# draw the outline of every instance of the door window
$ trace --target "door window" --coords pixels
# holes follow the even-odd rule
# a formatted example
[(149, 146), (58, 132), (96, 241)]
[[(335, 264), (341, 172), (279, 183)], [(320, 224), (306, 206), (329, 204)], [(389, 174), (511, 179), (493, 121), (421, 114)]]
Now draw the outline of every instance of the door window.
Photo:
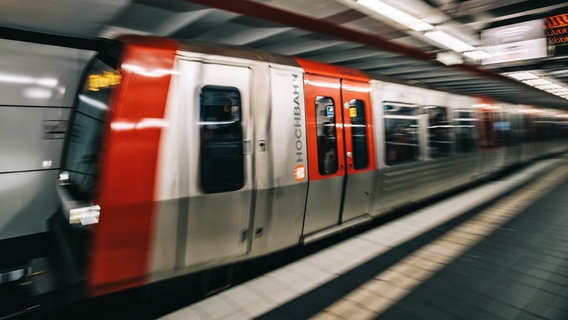
[(237, 88), (231, 87), (207, 86), (202, 89), (200, 96), (199, 118), (200, 136), (200, 181), (202, 189), (208, 193), (214, 193), (238, 190), (244, 186), (244, 165), (243, 142), (243, 132), (241, 122), (241, 97)]
[(365, 106), (362, 100), (354, 99), (349, 102), (349, 113), (352, 131), (353, 164), (354, 168), (358, 170), (366, 168), (369, 164), (369, 157), (367, 145), (367, 134), (366, 121)]
[(456, 110), (454, 113), (454, 117), (453, 122), (456, 132), (456, 153), (468, 153), (477, 151), (476, 132), (476, 125), (477, 121), (473, 112), (468, 110)]
[(320, 175), (329, 175), (337, 172), (338, 168), (338, 161), (337, 138), (336, 131), (335, 108), (334, 102), (331, 97), (317, 96), (315, 102), (316, 116), (317, 138), (318, 160), (318, 167)]
[(453, 134), (453, 127), (449, 121), (448, 116), (448, 111), (446, 107), (436, 106), (425, 106), (424, 109), (428, 115), (428, 144), (429, 156), (434, 159), (448, 156), (452, 154), (453, 144), (452, 138)]

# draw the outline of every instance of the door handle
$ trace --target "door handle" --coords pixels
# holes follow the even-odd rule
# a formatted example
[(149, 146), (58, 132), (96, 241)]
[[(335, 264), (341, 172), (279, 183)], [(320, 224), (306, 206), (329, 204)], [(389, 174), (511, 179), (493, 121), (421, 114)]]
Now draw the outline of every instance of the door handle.
[(353, 153), (351, 152), (347, 152), (346, 154), (347, 158), (352, 159), (353, 155)]

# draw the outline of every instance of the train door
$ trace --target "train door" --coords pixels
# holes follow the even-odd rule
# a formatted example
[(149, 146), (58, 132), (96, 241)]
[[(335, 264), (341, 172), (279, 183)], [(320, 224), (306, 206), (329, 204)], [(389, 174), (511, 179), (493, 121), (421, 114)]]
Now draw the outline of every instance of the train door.
[(479, 127), (479, 145), (481, 152), (481, 167), (480, 174), (484, 175), (493, 173), (503, 166), (504, 156), (505, 154), (503, 149), (504, 141), (504, 130), (509, 130), (508, 125), (504, 125), (500, 107), (489, 105), (478, 108)]
[(374, 168), (374, 151), (370, 148), (373, 144), (370, 112), (369, 83), (345, 80), (341, 81), (337, 78), (318, 75), (305, 74), (305, 88), (309, 161), (309, 174), (310, 180), (303, 231), (304, 236), (332, 227), (358, 216), (368, 213), (370, 190), (372, 186), (372, 168)]
[(305, 235), (339, 224), (340, 219), (340, 212), (342, 201), (343, 186), (345, 175), (345, 162), (342, 124), (341, 91), (341, 84), (338, 78), (306, 74), (304, 78), (305, 84), (305, 91), (307, 127), (309, 177), (310, 181), (305, 214), (303, 233)]
[(251, 69), (244, 67), (186, 61), (180, 61), (182, 73), (189, 78), (187, 83), (181, 83), (182, 87), (187, 88), (188, 102), (186, 106), (189, 120), (187, 128), (189, 176), (187, 180), (189, 196), (186, 203), (180, 206), (185, 216), (179, 221), (183, 224), (180, 236), (185, 239), (178, 253), (178, 265), (189, 266), (245, 254), (250, 248), (249, 228), (253, 185), (252, 178), (252, 157), (250, 149), (252, 134), (250, 97)]
[(370, 212), (369, 208), (371, 197), (373, 182), (373, 170), (375, 167), (375, 156), (372, 123), (369, 83), (365, 82), (348, 80), (344, 79), (342, 82), (342, 87), (344, 130), (346, 153), (345, 151), (347, 174), (345, 182), (345, 189), (343, 197), (344, 201), (341, 216), (341, 222), (348, 221), (356, 218)]

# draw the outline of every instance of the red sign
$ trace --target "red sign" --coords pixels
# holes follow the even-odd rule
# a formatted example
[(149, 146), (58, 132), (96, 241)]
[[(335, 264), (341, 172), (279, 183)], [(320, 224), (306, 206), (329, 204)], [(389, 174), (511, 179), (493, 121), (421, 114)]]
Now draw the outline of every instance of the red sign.
[(545, 18), (546, 28), (546, 34), (550, 45), (561, 46), (568, 45), (568, 14), (563, 14)]

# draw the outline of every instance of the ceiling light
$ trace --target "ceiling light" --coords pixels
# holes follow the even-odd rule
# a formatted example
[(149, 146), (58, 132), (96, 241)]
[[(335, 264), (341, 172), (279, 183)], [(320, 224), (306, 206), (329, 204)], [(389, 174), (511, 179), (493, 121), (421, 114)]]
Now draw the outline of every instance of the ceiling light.
[(457, 52), (472, 51), (476, 49), (469, 44), (450, 35), (442, 31), (432, 31), (424, 33), (426, 37), (448, 48)]
[(533, 73), (524, 71), (519, 72), (505, 73), (503, 74), (522, 82), (523, 83), (557, 96), (568, 99), (568, 88), (565, 87), (545, 78), (541, 78)]
[(490, 58), (493, 56), (482, 50), (475, 50), (473, 51), (469, 51), (464, 53), (463, 55), (471, 59), (476, 60), (481, 60)]
[(449, 51), (451, 52), (441, 52), (437, 53), (437, 60), (445, 64), (446, 65), (452, 65), (461, 64), (463, 63), (462, 56), (457, 53), (453, 52)]
[(519, 72), (505, 73), (505, 75), (506, 75), (520, 81), (532, 79), (537, 79), (538, 77), (538, 76), (530, 72), (529, 72), (521, 71), (523, 72)]
[(432, 25), (413, 16), (378, 0), (358, 0), (355, 2), (389, 19), (407, 27), (415, 31), (427, 31), (433, 29)]
[(548, 92), (556, 90), (560, 90), (564, 89), (562, 87), (558, 85), (553, 83), (548, 83), (550, 84), (546, 84), (534, 86), (541, 90), (547, 91)]
[(553, 83), (545, 79), (540, 79), (534, 79), (522, 81), (525, 83), (531, 86), (545, 86), (553, 84)]
[(553, 94), (568, 94), (568, 89), (561, 86), (558, 86), (554, 88), (543, 89), (546, 91)]

